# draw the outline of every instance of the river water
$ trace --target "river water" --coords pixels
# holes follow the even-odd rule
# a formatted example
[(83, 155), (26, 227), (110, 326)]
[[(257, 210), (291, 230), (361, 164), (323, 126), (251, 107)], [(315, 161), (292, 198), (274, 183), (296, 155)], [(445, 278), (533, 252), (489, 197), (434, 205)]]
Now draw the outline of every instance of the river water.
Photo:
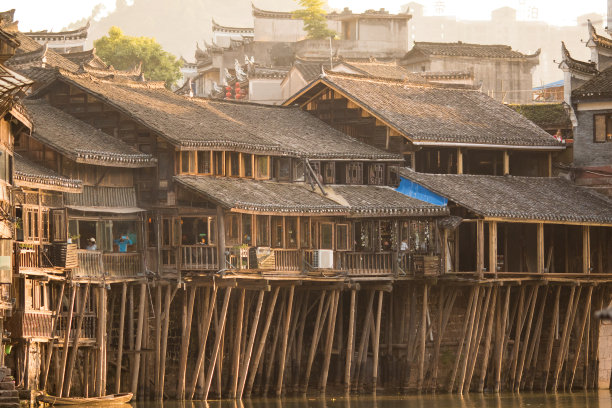
[[(463, 397), (450, 394), (402, 396), (357, 396), (348, 398), (330, 396), (323, 398), (316, 397), (276, 398), (259, 398), (246, 400), (239, 402), (232, 400), (210, 400), (206, 403), (200, 401), (188, 402), (167, 401), (162, 403), (140, 402), (131, 404), (133, 408), (262, 408), (266, 407), (291, 408), (438, 408), (533, 408), (547, 407), (568, 408), (612, 408), (612, 394), (607, 390), (589, 392), (557, 393), (475, 394)], [(126, 403), (125, 408), (130, 408)]]

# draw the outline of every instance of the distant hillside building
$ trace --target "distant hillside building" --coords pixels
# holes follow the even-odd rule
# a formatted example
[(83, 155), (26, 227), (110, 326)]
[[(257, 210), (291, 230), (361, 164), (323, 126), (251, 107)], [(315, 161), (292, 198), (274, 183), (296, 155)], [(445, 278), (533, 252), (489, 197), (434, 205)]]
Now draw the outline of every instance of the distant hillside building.
[(399, 63), (408, 70), (416, 72), (437, 71), (473, 71), (475, 80), (482, 83), (482, 91), (500, 101), (515, 103), (522, 103), (529, 102), (532, 98), (532, 77), (533, 69), (539, 64), (539, 49), (535, 54), (527, 55), (515, 50), (506, 45), (493, 45), (471, 44), (460, 42), (453, 43), (431, 42), (416, 42), (414, 46)]
[(48, 31), (46, 30), (34, 32), (24, 32), (25, 35), (33, 39), (42, 45), (47, 44), (49, 48), (56, 50), (58, 52), (63, 53), (80, 52), (85, 50), (85, 44), (87, 40), (89, 27), (89, 22), (84, 26), (74, 30), (55, 32)]

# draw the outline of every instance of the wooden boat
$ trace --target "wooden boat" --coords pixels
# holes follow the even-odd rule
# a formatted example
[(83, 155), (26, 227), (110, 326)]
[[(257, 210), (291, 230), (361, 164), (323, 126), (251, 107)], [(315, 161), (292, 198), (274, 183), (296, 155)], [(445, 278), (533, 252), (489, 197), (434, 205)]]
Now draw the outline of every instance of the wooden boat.
[(59, 397), (48, 395), (42, 395), (38, 397), (39, 402), (42, 402), (51, 405), (81, 405), (104, 404), (121, 404), (128, 403), (133, 397), (133, 393), (121, 393), (119, 394), (115, 394), (99, 397), (91, 397), (87, 398), (81, 397)]

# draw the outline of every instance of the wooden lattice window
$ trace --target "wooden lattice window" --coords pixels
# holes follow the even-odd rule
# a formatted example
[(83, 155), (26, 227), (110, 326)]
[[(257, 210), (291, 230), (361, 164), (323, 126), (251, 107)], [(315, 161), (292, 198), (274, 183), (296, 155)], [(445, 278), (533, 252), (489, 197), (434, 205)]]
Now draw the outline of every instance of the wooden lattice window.
[(333, 162), (329, 162), (324, 164), (324, 175), (323, 180), (325, 184), (334, 184), (335, 182), (335, 163)]
[(594, 116), (594, 143), (602, 143), (612, 141), (612, 114), (598, 114)]
[(385, 164), (372, 164), (369, 166), (368, 179), (368, 184), (373, 185), (384, 185), (384, 172)]
[(346, 184), (362, 184), (363, 168), (362, 163), (348, 163), (346, 166)]

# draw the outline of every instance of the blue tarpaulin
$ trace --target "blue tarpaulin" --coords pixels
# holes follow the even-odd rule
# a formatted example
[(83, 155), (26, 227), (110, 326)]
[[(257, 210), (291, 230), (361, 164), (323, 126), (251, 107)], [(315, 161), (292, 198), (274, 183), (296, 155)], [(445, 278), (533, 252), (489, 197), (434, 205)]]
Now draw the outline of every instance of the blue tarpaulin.
[(401, 177), (400, 186), (395, 190), (403, 194), (434, 205), (446, 206), (449, 200), (445, 198), (414, 182), (408, 179)]

